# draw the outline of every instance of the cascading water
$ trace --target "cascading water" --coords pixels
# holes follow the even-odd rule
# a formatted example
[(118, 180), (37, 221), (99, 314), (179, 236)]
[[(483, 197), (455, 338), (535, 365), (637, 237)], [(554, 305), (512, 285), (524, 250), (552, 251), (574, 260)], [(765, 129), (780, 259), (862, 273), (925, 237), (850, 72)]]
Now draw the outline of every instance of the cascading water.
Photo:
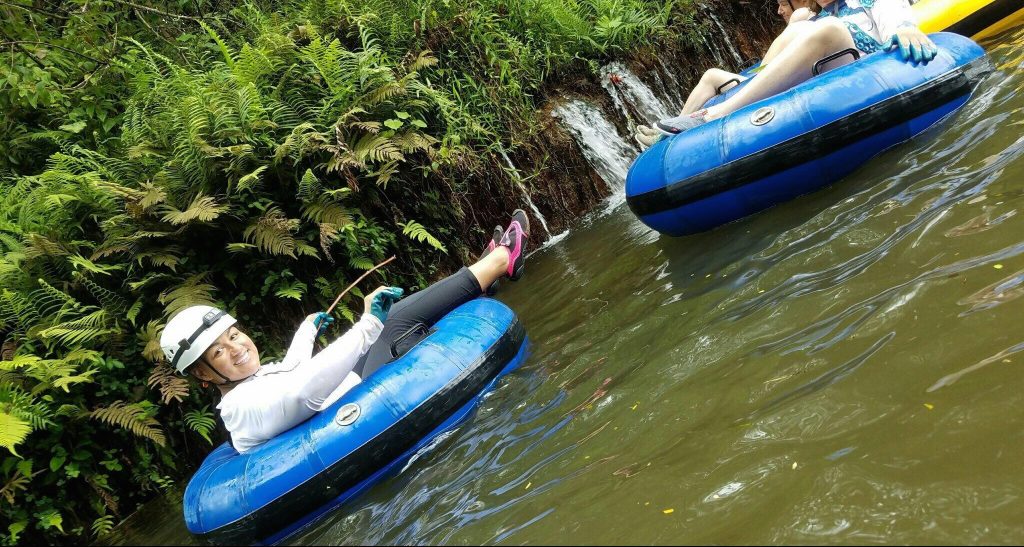
[(612, 62), (601, 68), (601, 79), (602, 85), (612, 98), (616, 106), (629, 122), (631, 127), (637, 124), (648, 124), (652, 121), (675, 115), (674, 110), (663, 101), (634, 73), (621, 63), (617, 62)]
[(562, 125), (574, 138), (580, 146), (584, 155), (590, 164), (615, 193), (621, 193), (629, 167), (637, 154), (637, 149), (629, 142), (622, 138), (615, 126), (605, 115), (601, 109), (582, 100), (574, 99), (561, 104), (552, 111), (552, 115), (560, 120)]
[(737, 67), (742, 67), (745, 63), (743, 57), (741, 56), (731, 40), (727, 31), (711, 9), (706, 9), (705, 11), (721, 32), (725, 43), (729, 51), (736, 63)]
[(509, 168), (511, 177), (518, 187), (524, 197), (527, 204), (541, 224), (542, 228), (549, 238), (552, 236), (544, 216), (536, 206), (532, 199), (530, 194), (523, 183), (519, 172), (503, 148), (499, 148), (499, 153)]
[(720, 67), (724, 67), (726, 64), (724, 59), (721, 55), (718, 48), (712, 47), (709, 41), (707, 36), (702, 32), (698, 34), (705, 45), (715, 58), (716, 60), (716, 66)]

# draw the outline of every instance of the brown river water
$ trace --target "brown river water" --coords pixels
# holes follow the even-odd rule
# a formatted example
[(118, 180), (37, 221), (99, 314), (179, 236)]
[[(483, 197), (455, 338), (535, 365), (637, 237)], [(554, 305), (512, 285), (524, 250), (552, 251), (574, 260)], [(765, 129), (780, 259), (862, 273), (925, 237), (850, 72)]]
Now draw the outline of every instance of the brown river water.
[[(505, 284), (498, 297), (516, 310), (532, 339), (532, 356), (488, 396), (472, 418), (417, 457), (408, 468), (291, 540), (295, 544), (482, 544), (881, 543), (1024, 543), (1024, 294), (1024, 103), (1024, 28), (985, 43), (995, 68), (961, 112), (925, 134), (874, 159), (852, 176), (827, 189), (707, 233), (679, 238), (662, 237), (643, 226), (623, 205), (584, 218), (566, 238), (531, 255), (523, 281)], [(113, 544), (193, 543), (182, 521), (179, 490), (145, 507), (106, 539)]]

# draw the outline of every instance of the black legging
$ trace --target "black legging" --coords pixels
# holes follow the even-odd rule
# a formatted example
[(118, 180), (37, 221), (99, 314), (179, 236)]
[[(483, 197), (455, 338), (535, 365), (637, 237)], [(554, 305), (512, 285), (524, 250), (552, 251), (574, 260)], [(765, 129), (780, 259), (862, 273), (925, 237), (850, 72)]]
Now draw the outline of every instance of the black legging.
[[(468, 268), (464, 267), (456, 273), (427, 288), (399, 301), (392, 307), (379, 337), (358, 362), (354, 370), (360, 377), (364, 379), (386, 364), (396, 359), (391, 355), (391, 345), (395, 340), (418, 324), (422, 324), (429, 328), (445, 315), (460, 305), (480, 296), (482, 292), (478, 281)], [(396, 348), (398, 355), (402, 355), (427, 335), (424, 329), (404, 338)]]

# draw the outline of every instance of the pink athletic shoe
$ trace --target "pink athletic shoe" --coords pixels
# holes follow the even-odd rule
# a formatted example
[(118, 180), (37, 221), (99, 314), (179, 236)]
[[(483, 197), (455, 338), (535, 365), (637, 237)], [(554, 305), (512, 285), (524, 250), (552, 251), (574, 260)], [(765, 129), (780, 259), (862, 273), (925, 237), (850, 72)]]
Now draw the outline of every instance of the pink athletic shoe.
[(529, 218), (522, 209), (518, 209), (513, 213), (512, 220), (498, 243), (509, 250), (510, 259), (507, 274), (510, 280), (517, 281), (522, 275), (526, 259), (525, 249), (530, 232), (530, 225)]

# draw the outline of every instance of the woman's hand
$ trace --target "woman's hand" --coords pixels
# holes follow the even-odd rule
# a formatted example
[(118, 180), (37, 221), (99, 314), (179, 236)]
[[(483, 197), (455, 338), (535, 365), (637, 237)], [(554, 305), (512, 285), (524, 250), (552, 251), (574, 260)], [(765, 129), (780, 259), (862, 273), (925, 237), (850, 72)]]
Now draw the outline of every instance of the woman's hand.
[(331, 324), (336, 320), (325, 312), (317, 312), (306, 317), (306, 320), (312, 322), (317, 331), (317, 337)]
[(890, 50), (896, 47), (899, 47), (905, 61), (909, 61), (912, 58), (915, 63), (928, 62), (934, 59), (938, 51), (937, 47), (931, 39), (915, 26), (908, 25), (899, 27), (891, 39), (889, 46), (885, 49)]
[(388, 287), (380, 286), (364, 298), (364, 314), (368, 313), (372, 314), (376, 317), (383, 323), (386, 319), (393, 303), (401, 299), (403, 295), (403, 289), (396, 287)]

